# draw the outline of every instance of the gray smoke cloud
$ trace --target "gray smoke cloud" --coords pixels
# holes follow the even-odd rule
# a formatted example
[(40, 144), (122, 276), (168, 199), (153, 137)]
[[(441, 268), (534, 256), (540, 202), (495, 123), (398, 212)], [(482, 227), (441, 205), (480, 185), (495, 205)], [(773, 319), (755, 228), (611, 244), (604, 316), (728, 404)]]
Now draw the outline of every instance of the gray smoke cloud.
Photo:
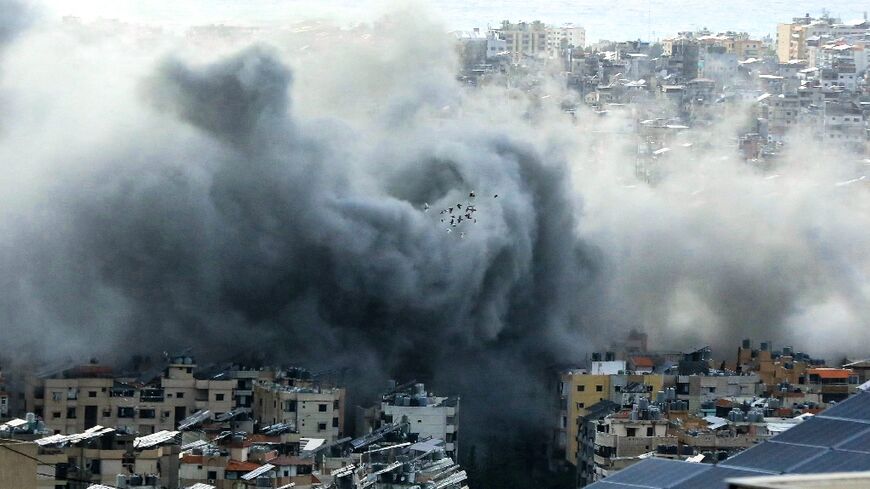
[[(662, 181), (653, 187), (634, 178), (634, 140), (618, 132), (619, 120), (581, 112), (575, 124), (557, 106), (568, 94), (552, 82), (539, 87), (552, 98), (536, 99), (520, 89), (492, 87), (469, 90), (455, 82), (456, 56), (443, 28), (414, 13), (400, 12), (371, 25), (341, 31), (321, 24), (233, 37), (220, 28), (184, 35), (123, 25), (44, 25), (7, 49), (2, 84), (15, 103), (5, 118), (16, 121), (0, 137), (0, 275), (4, 354), (30, 361), (112, 359), (191, 346), (200, 358), (219, 360), (243, 351), (313, 366), (353, 368), (363, 389), (374, 393), (388, 377), (427, 379), (440, 391), (464, 394), (463, 430), (496, 433), (528, 429), (543, 434), (549, 408), (547, 366), (576, 360), (636, 327), (650, 332), (654, 347), (676, 349), (713, 344), (727, 353), (743, 336), (792, 343), (815, 354), (853, 352), (867, 341), (870, 202), (865, 181), (843, 184), (866, 170), (865, 162), (810, 143), (797, 145), (777, 163), (778, 179), (734, 159), (731, 135), (746, 118), (745, 112), (725, 118), (697, 137), (694, 151), (674, 152)], [(477, 191), (478, 223), (448, 234), (437, 211), (465, 200), (471, 190)]]

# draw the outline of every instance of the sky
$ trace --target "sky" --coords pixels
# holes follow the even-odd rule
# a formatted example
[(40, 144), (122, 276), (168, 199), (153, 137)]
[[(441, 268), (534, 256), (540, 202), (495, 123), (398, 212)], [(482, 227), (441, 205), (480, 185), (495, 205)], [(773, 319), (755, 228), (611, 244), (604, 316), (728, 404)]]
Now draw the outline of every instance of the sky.
[[(618, 0), (607, 2), (584, 0), (558, 0), (546, 1), (494, 0), (483, 2), (459, 0), (423, 0), (415, 1), (451, 30), (496, 25), (504, 19), (529, 21), (539, 19), (549, 23), (569, 22), (584, 26), (589, 40), (608, 39), (612, 40), (661, 38), (683, 30), (707, 27), (713, 30), (731, 30), (746, 31), (758, 36), (775, 35), (775, 24), (803, 14), (820, 15), (824, 9), (846, 21), (861, 19), (868, 4), (854, 1), (787, 0), (755, 1), (751, 0), (711, 1), (683, 0)], [(242, 2), (231, 0), (181, 0), (170, 2), (131, 0), (37, 0), (51, 16), (75, 15), (87, 18), (105, 17), (166, 25), (194, 25), (210, 23), (255, 24), (291, 23), (314, 18), (328, 18), (343, 24), (371, 21), (397, 5), (408, 5), (408, 1), (382, 0), (249, 0)]]

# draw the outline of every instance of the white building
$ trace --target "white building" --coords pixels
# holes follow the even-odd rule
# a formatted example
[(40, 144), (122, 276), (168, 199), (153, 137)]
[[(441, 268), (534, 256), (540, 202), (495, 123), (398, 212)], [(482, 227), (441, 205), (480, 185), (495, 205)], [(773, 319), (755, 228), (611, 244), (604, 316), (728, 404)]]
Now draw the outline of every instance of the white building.
[(416, 384), (412, 387), (396, 390), (383, 396), (379, 412), (376, 420), (372, 420), (372, 424), (383, 423), (395, 423), (406, 419), (410, 426), (410, 433), (418, 435), (418, 439), (422, 440), (427, 438), (440, 439), (445, 442), (445, 452), (451, 457), (455, 459), (458, 449), (459, 397), (438, 397), (426, 392), (424, 384)]
[(569, 23), (559, 27), (547, 27), (546, 31), (547, 35), (547, 49), (550, 57), (559, 57), (561, 53), (562, 49), (571, 47), (582, 49), (585, 45), (585, 28)]

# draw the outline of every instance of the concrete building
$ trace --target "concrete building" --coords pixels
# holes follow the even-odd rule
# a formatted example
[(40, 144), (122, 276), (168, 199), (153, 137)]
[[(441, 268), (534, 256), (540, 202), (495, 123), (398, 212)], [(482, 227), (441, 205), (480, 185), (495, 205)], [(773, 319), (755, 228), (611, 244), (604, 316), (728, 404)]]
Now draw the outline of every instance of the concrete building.
[(589, 407), (584, 414), (577, 418), (578, 432), (577, 439), (578, 449), (576, 466), (578, 487), (583, 487), (595, 481), (595, 466), (594, 462), (595, 448), (595, 441), (599, 425), (606, 417), (619, 411), (622, 406), (608, 400), (603, 400)]
[(503, 21), (501, 28), (496, 31), (501, 39), (505, 40), (507, 49), (511, 54), (512, 59), (514, 63), (519, 63), (525, 59), (535, 59), (546, 58), (548, 55), (548, 48), (547, 44), (548, 32), (546, 27), (541, 21), (535, 21), (531, 23), (522, 22), (515, 24), (508, 21)]
[(578, 432), (579, 426), (576, 420), (587, 415), (590, 407), (604, 401), (609, 401), (621, 407), (630, 406), (641, 398), (648, 398), (651, 394), (673, 385), (673, 377), (660, 374), (635, 374), (629, 371), (625, 361), (591, 361), (589, 369), (571, 369), (560, 373), (560, 407), (559, 420), (555, 430), (554, 444), (555, 448), (554, 458), (575, 465), (579, 455)]
[(826, 16), (817, 19), (810, 17), (808, 13), (805, 17), (794, 18), (791, 23), (777, 24), (777, 35), (776, 54), (781, 63), (797, 59), (804, 60), (808, 59), (808, 49), (812, 42), (827, 37), (835, 39), (841, 37), (858, 36), (867, 32), (870, 24), (866, 21), (849, 24), (845, 24), (836, 19)]
[(180, 421), (196, 411), (208, 410), (216, 416), (233, 410), (233, 389), (236, 383), (231, 380), (198, 379), (193, 375), (196, 365), (191, 357), (179, 356), (171, 359), (159, 377), (142, 382), (130, 377), (115, 377), (111, 368), (96, 363), (67, 370), (55, 378), (30, 378), (25, 393), (26, 410), (42, 418), (47, 429), (56, 433), (79, 433), (98, 425), (118, 428), (126, 432), (145, 434), (174, 429)]
[(606, 417), (599, 422), (595, 439), (593, 460), (594, 464), (593, 480), (600, 480), (643, 459), (644, 455), (655, 452), (659, 446), (676, 446), (676, 437), (668, 434), (668, 421), (657, 407), (651, 406), (646, 398), (629, 410), (624, 410)]
[(253, 412), (254, 418), (262, 425), (288, 424), (292, 433), (296, 433), (301, 437), (310, 437), (323, 438), (332, 443), (344, 436), (345, 388), (324, 387), (307, 382), (300, 382), (296, 379), (279, 379), (274, 382), (261, 381), (254, 385), (253, 393), (254, 399)]
[(10, 414), (10, 397), (6, 387), (6, 383), (4, 375), (2, 369), (0, 369), (0, 420), (7, 418)]
[[(33, 443), (13, 440), (6, 440), (0, 439), (0, 487), (12, 489), (37, 489), (37, 445)], [(51, 475), (47, 475), (46, 479), (51, 479)]]
[(459, 397), (439, 397), (427, 392), (424, 384), (417, 383), (411, 386), (396, 390), (383, 396), (379, 408), (377, 420), (362, 429), (375, 428), (387, 424), (401, 422), (406, 419), (409, 424), (409, 432), (420, 440), (433, 439), (443, 440), (446, 454), (455, 460), (459, 450), (459, 413), (460, 401)]
[(566, 49), (583, 49), (585, 46), (585, 28), (568, 23), (558, 27), (552, 26), (546, 28), (546, 35), (547, 49), (548, 53), (551, 58), (559, 58)]
[[(590, 486), (591, 489), (623, 487), (643, 487), (652, 489), (726, 487), (862, 487), (867, 475), (858, 473), (867, 471), (869, 454), (866, 441), (870, 435), (870, 427), (867, 423), (870, 403), (870, 393), (861, 392), (819, 414), (716, 464), (696, 463), (650, 458), (635, 464), (603, 481)], [(773, 484), (774, 478), (762, 484), (745, 484), (734, 482), (741, 477), (777, 476), (781, 474), (795, 474), (795, 480), (783, 480), (781, 485)], [(845, 479), (838, 472), (854, 473), (853, 484), (837, 483)], [(826, 474), (814, 476), (800, 484), (792, 484), (809, 474)]]

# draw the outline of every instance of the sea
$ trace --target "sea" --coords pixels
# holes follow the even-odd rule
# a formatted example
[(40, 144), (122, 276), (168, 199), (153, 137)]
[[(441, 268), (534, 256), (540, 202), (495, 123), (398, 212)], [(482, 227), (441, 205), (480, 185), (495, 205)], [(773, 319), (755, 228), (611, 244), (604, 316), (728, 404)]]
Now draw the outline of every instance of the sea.
[(460, 0), (120, 0), (33, 0), (49, 16), (73, 15), (85, 18), (110, 18), (151, 24), (170, 25), (232, 24), (253, 25), (289, 24), (312, 19), (329, 19), (343, 25), (371, 22), (394, 9), (411, 8), (443, 24), (447, 30), (467, 30), (499, 25), (502, 20), (521, 21), (539, 20), (553, 24), (573, 23), (584, 27), (587, 32), (587, 41), (606, 40), (654, 40), (670, 36), (678, 32), (706, 28), (717, 32), (726, 30), (743, 31), (758, 37), (769, 35), (775, 38), (776, 24), (803, 15), (819, 16), (827, 14), (849, 22), (863, 19), (870, 8), (868, 1), (846, 0), (702, 0), (490, 0), (484, 1)]

